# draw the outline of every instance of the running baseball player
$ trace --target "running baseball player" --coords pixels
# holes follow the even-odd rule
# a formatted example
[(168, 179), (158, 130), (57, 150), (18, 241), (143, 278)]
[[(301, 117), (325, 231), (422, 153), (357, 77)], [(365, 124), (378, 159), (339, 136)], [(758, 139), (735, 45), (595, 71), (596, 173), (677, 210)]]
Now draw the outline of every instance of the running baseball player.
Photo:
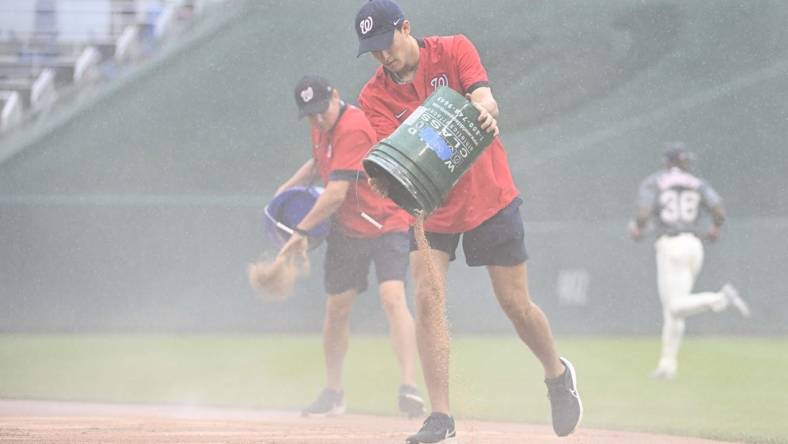
[[(681, 141), (666, 144), (664, 155), (665, 167), (648, 177), (640, 184), (636, 215), (629, 225), (630, 236), (637, 241), (643, 237), (645, 228), (653, 221), (657, 238), (655, 245), (656, 253), (658, 289), (663, 310), (662, 349), (658, 365), (651, 377), (661, 379), (671, 379), (675, 377), (678, 366), (678, 354), (685, 327), (685, 318), (708, 311), (719, 312), (733, 305), (743, 317), (750, 317), (750, 308), (731, 284), (726, 284), (717, 292), (692, 293), (694, 284), (703, 264), (704, 250), (702, 239), (713, 242), (718, 239), (725, 215), (720, 196), (705, 180), (694, 175), (690, 170), (694, 156)], [(703, 215), (710, 212), (711, 224), (709, 229), (704, 230)]]

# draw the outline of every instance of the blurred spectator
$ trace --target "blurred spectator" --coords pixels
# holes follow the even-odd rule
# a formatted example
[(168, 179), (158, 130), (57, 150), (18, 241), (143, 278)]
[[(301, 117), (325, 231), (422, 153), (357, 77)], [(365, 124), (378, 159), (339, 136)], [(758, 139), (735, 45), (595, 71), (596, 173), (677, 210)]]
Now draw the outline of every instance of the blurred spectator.
[(138, 14), (139, 38), (143, 54), (150, 54), (156, 47), (155, 27), (163, 8), (160, 1), (152, 0), (142, 1), (138, 10)]

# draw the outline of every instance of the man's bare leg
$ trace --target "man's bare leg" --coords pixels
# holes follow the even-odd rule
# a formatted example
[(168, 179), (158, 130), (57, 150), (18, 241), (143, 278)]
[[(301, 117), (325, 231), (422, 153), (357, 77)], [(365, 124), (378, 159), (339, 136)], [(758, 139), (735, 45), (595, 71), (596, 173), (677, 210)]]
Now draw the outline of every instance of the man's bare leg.
[(350, 329), (350, 324), (349, 320), (353, 303), (356, 296), (356, 290), (350, 290), (345, 292), (328, 296), (323, 329), (323, 345), (326, 370), (326, 387), (336, 391), (342, 391), (342, 372), (344, 359), (348, 349)]
[(387, 317), (391, 343), (401, 368), (401, 378), (402, 384), (415, 386), (415, 371), (417, 350), (414, 321), (408, 308), (405, 293), (404, 282), (391, 280), (380, 283), (379, 288), (379, 295), (382, 306)]
[(531, 350), (543, 365), (546, 378), (553, 378), (560, 375), (564, 372), (564, 365), (560, 362), (548, 320), (544, 313), (536, 304), (531, 301), (528, 289), (527, 265), (525, 263), (515, 266), (487, 266), (492, 283), (494, 291), (500, 305), (513, 324), (519, 336)]

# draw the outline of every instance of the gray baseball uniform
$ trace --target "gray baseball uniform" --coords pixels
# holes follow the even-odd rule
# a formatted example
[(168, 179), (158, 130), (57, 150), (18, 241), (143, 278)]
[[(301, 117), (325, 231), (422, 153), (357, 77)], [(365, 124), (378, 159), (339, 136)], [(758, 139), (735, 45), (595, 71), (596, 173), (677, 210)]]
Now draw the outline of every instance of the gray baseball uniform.
[(721, 205), (720, 196), (706, 181), (679, 167), (672, 167), (653, 174), (640, 183), (638, 206), (641, 214), (648, 213), (655, 224), (657, 239), (655, 245), (656, 251), (658, 288), (663, 310), (662, 352), (654, 377), (671, 378), (676, 374), (678, 353), (685, 329), (685, 318), (707, 311), (721, 311), (729, 306), (733, 298), (739, 299), (734, 288), (728, 284), (716, 292), (692, 293), (694, 284), (703, 264), (704, 250), (700, 237), (704, 232), (704, 213), (711, 213), (711, 209)]
[(699, 236), (703, 233), (701, 212), (708, 212), (710, 208), (721, 204), (720, 196), (705, 180), (677, 167), (661, 170), (651, 175), (642, 182), (639, 189), (638, 206), (644, 209), (650, 209), (656, 224), (657, 237), (664, 235), (674, 236), (683, 233), (691, 233)]

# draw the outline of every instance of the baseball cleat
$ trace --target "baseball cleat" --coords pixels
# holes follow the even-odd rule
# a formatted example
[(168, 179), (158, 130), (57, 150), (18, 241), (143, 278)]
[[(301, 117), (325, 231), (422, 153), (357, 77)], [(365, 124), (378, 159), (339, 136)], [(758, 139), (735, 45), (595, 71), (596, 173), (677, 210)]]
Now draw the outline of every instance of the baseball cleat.
[(552, 421), (554, 432), (559, 436), (566, 436), (574, 432), (582, 417), (583, 408), (577, 389), (577, 383), (575, 370), (571, 363), (565, 358), (559, 358), (565, 368), (564, 373), (558, 377), (545, 379), (548, 390), (548, 398), (551, 404), (552, 417)]
[(346, 407), (344, 400), (343, 392), (325, 388), (319, 395), (315, 401), (302, 411), (302, 416), (307, 417), (319, 417), (338, 416), (344, 414)]
[(406, 440), (406, 444), (438, 443), (447, 444), (456, 444), (455, 438), (456, 434), (454, 419), (452, 417), (442, 413), (433, 412), (424, 422), (422, 427), (416, 434), (409, 436)]
[(420, 395), (416, 387), (409, 385), (401, 385), (399, 389), (398, 400), (398, 405), (400, 412), (407, 414), (408, 418), (413, 418), (421, 416), (425, 413), (424, 400)]
[(650, 374), (650, 378), (654, 379), (663, 380), (670, 380), (675, 378), (676, 374), (676, 370), (674, 368), (673, 370), (659, 367), (654, 371)]
[(751, 312), (748, 304), (741, 298), (737, 289), (728, 283), (723, 286), (721, 290), (728, 300), (740, 313), (743, 317), (747, 318), (751, 317)]

